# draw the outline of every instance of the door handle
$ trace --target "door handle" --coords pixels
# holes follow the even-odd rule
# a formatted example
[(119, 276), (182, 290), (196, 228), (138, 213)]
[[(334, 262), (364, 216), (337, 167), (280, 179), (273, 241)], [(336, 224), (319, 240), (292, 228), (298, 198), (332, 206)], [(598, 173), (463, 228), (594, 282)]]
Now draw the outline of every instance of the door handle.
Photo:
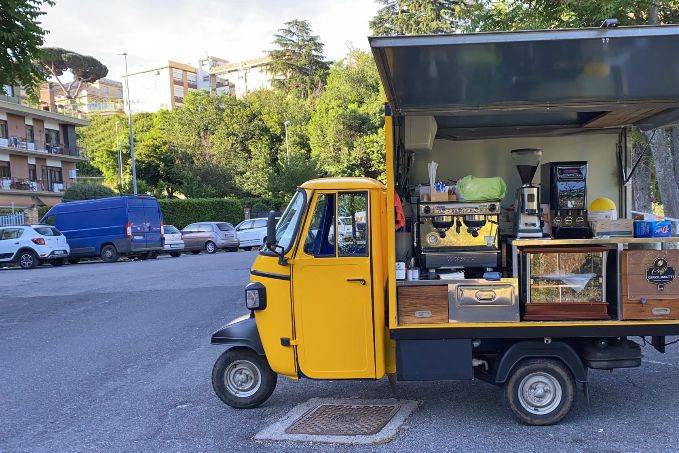
[(362, 286), (366, 285), (366, 280), (363, 278), (347, 278), (346, 281), (349, 282), (353, 282), (361, 284)]

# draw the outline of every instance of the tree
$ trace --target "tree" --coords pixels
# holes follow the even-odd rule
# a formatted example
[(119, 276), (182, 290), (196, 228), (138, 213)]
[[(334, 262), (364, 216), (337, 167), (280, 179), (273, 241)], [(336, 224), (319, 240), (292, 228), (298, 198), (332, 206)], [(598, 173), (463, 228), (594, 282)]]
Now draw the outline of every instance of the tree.
[(46, 13), (42, 10), (42, 6), (51, 6), (55, 3), (51, 0), (0, 0), (0, 51), (2, 55), (0, 59), (0, 95), (4, 85), (21, 85), (31, 92), (42, 78), (41, 71), (32, 63), (40, 54), (40, 47), (44, 42), (44, 37), (48, 32), (41, 27), (40, 17)]
[(288, 22), (275, 34), (273, 43), (278, 48), (269, 52), (271, 60), (267, 68), (272, 75), (272, 85), (278, 89), (295, 92), (302, 97), (307, 97), (321, 89), (327, 76), (328, 64), (324, 59), (324, 45), (320, 40), (319, 36), (313, 35), (309, 22), (305, 20), (293, 20)]
[(112, 189), (104, 185), (92, 183), (76, 183), (68, 188), (65, 192), (63, 197), (63, 201), (68, 201), (85, 200), (109, 197), (117, 195)]
[(383, 104), (384, 97), (376, 67), (370, 54), (353, 48), (346, 59), (336, 62), (331, 68), (326, 89), (318, 99), (309, 124), (310, 142), (313, 156), (318, 159), (321, 169), (325, 174), (333, 176), (366, 176), (384, 179)]
[[(83, 83), (91, 83), (105, 77), (108, 73), (108, 69), (105, 65), (95, 58), (90, 56), (82, 55), (72, 51), (59, 48), (46, 47), (41, 49), (41, 53), (38, 62), (42, 67), (58, 84), (66, 98), (72, 100), (76, 99), (82, 87)], [(72, 83), (65, 85), (60, 78), (66, 71), (70, 71), (74, 79)]]
[(448, 33), (455, 31), (461, 13), (467, 7), (466, 3), (460, 0), (376, 0), (381, 7), (369, 23), (373, 35), (414, 35)]

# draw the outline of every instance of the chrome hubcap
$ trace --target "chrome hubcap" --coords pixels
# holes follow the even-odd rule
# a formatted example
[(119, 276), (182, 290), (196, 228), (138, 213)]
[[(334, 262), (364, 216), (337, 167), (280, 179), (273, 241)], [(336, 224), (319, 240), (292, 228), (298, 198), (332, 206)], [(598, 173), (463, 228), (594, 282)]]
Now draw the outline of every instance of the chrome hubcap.
[(211, 243), (208, 243), (206, 249), (207, 247), (207, 251), (211, 253), (212, 252), (215, 250), (215, 245)]
[(230, 364), (227, 368), (224, 376), (226, 389), (235, 396), (243, 398), (251, 396), (257, 392), (261, 385), (261, 376), (257, 367), (251, 362), (244, 360), (238, 360)]
[(109, 249), (107, 249), (106, 251), (105, 249), (104, 256), (107, 258), (111, 258), (112, 256), (112, 251)]
[(26, 267), (31, 267), (33, 263), (34, 259), (32, 255), (28, 254), (23, 254), (20, 259), (20, 266), (25, 268)]
[(555, 410), (559, 405), (562, 399), (562, 389), (560, 384), (556, 378), (549, 374), (540, 372), (530, 374), (523, 378), (519, 386), (518, 394), (519, 400), (524, 409), (533, 414), (540, 415), (549, 413)]

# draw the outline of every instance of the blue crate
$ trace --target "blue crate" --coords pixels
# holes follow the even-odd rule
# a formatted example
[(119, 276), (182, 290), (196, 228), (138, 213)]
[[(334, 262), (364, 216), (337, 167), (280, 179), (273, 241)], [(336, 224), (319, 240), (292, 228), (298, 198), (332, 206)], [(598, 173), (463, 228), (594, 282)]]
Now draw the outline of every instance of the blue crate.
[(639, 237), (643, 238), (652, 237), (670, 237), (672, 228), (670, 220), (664, 220), (662, 221), (634, 221), (634, 237)]

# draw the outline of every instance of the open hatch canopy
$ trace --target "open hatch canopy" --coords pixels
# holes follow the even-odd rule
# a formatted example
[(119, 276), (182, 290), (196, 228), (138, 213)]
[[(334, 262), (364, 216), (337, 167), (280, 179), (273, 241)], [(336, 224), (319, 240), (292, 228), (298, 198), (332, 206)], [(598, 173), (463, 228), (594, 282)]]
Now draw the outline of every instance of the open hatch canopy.
[(679, 119), (679, 25), (632, 27), (393, 37), (373, 37), (369, 40), (389, 103), (397, 115), (432, 115), (436, 117), (439, 138), (465, 139), (527, 135), (559, 135), (618, 128), (633, 125), (646, 129), (667, 125)]

